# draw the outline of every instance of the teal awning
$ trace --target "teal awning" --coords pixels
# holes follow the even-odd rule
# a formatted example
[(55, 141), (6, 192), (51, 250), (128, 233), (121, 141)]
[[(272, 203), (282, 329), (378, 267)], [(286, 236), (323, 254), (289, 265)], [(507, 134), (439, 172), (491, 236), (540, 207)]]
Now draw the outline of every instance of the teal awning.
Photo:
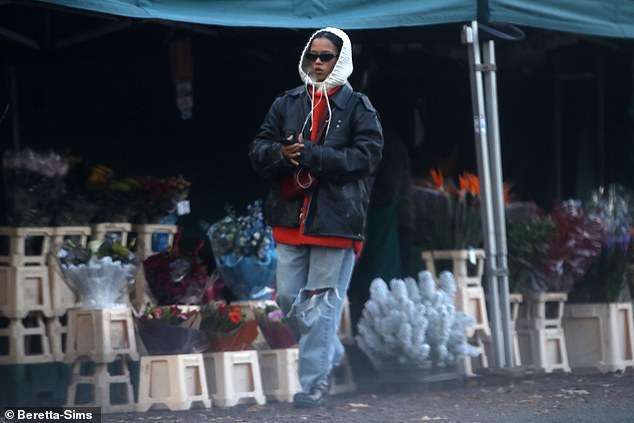
[(214, 25), (251, 27), (300, 28), (317, 28), (327, 26), (335, 26), (344, 29), (384, 28), (390, 27), (427, 25), (470, 21), (476, 18), (476, 0), (393, 0), (371, 1), (349, 0), (101, 0), (39, 0), (39, 2), (115, 15), (146, 19), (165, 20)]
[(379, 28), (413, 26), (463, 22), (478, 20), (483, 23), (503, 23), (584, 34), (625, 38), (634, 38), (634, 0), (126, 0), (36, 0), (35, 3), (54, 5), (134, 18), (175, 21), (222, 26), (292, 28), (317, 28), (325, 26), (336, 26), (345, 29)]
[(487, 15), (489, 22), (500, 22), (545, 29), (583, 34), (624, 38), (634, 38), (634, 0), (488, 0), (488, 8), (484, 8), (482, 12)]

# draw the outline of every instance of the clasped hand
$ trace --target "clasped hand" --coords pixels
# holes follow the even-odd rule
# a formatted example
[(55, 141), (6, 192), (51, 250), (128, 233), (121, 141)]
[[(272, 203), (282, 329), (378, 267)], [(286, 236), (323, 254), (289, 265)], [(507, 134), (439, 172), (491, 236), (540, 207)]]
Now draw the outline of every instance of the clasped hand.
[[(301, 154), (301, 149), (305, 148), (302, 142), (303, 138), (301, 134), (297, 137), (296, 142), (288, 145), (283, 145), (281, 151), (282, 156), (292, 164), (296, 166), (300, 165), (299, 164), (299, 158)], [(292, 142), (294, 135), (290, 135), (287, 139), (287, 141)]]

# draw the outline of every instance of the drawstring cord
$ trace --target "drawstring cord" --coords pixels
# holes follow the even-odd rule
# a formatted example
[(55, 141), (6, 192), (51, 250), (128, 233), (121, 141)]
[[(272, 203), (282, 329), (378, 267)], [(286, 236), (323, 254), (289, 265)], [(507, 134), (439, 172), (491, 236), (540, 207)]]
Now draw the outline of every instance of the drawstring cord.
[[(310, 81), (306, 80), (305, 84), (311, 100), (311, 109), (304, 122), (300, 133), (304, 134), (303, 133), (309, 119), (311, 120), (311, 125), (310, 129), (312, 133), (312, 130), (315, 123), (313, 118), (314, 114), (314, 110), (316, 106), (320, 104), (323, 98), (325, 98), (328, 112), (328, 117), (326, 121), (327, 124), (325, 133), (324, 138), (326, 137), (329, 131), (331, 121), (332, 113), (332, 109), (330, 104), (328, 95), (328, 91), (325, 84), (320, 84), (317, 89), (316, 86), (318, 84), (311, 83), (312, 87), (312, 92), (308, 86)], [(314, 93), (316, 89), (322, 91), (322, 95), (320, 95), (318, 100), (315, 105)]]

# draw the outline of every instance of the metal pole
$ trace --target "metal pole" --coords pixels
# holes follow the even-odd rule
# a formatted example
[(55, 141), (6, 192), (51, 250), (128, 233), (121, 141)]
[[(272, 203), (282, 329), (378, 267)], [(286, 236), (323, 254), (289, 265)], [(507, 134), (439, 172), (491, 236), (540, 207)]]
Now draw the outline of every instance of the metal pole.
[(491, 194), (495, 227), (496, 257), (495, 262), (497, 266), (495, 278), (499, 290), (501, 326), (502, 330), (504, 353), (506, 367), (512, 367), (513, 363), (512, 356), (512, 340), (507, 255), (507, 249), (504, 204), (503, 182), (498, 113), (495, 51), (494, 41), (490, 40), (484, 44), (483, 49), (484, 64), (488, 66), (488, 71), (484, 74), (485, 96), (487, 109), (488, 141), (491, 169)]
[(17, 82), (15, 72), (15, 65), (10, 63), (9, 68), (10, 98), (10, 110), (12, 118), (13, 140), (13, 147), (16, 152), (20, 147), (20, 134), (19, 125), (17, 89)]
[(496, 261), (497, 257), (492, 208), (490, 172), (487, 132), (487, 126), (484, 93), (482, 77), (483, 67), (481, 61), (477, 22), (473, 20), (472, 24), (463, 26), (462, 42), (468, 46), (472, 100), (472, 107), (474, 118), (474, 129), (480, 186), (481, 216), (485, 250), (486, 256), (484, 277), (487, 282), (490, 322), (492, 333), (492, 347), (494, 367), (503, 367), (505, 363), (505, 357), (500, 329), (499, 306), (498, 286), (495, 277)]

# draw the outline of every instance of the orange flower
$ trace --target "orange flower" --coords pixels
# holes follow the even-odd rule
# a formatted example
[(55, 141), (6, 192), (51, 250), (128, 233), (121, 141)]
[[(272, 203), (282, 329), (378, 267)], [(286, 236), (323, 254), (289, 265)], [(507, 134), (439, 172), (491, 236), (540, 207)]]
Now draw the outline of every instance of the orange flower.
[(434, 188), (438, 190), (442, 190), (444, 187), (444, 176), (441, 169), (431, 169), (430, 172)]
[(231, 312), (229, 312), (228, 315), (229, 318), (233, 324), (238, 324), (241, 322), (242, 318), (242, 317), (241, 313), (233, 311)]
[(461, 191), (466, 191), (475, 196), (479, 196), (480, 192), (480, 185), (479, 180), (477, 176), (468, 172), (464, 172), (463, 175), (459, 176), (459, 186)]

